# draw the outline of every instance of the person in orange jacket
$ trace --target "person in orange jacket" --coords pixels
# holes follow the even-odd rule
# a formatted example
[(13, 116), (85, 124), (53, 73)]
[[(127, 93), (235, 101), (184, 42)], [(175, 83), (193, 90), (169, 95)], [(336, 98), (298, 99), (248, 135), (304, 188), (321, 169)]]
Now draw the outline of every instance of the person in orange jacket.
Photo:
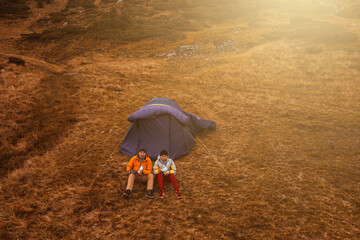
[(138, 154), (131, 158), (127, 165), (126, 171), (129, 172), (128, 182), (127, 185), (126, 190), (123, 195), (127, 198), (131, 197), (134, 181), (147, 182), (147, 189), (145, 195), (148, 198), (154, 198), (154, 196), (152, 192), (153, 190), (154, 175), (152, 173), (152, 164), (151, 160), (147, 154), (147, 152), (145, 148), (140, 148)]

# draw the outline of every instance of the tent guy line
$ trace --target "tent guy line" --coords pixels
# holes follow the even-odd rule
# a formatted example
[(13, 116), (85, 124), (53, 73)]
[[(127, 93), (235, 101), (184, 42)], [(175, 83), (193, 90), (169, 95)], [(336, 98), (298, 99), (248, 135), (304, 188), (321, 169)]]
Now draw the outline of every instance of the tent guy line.
[[(203, 148), (204, 149), (207, 151), (210, 149), (198, 138), (198, 140), (196, 140), (196, 138), (191, 135), (175, 118), (176, 121), (184, 130), (196, 143), (200, 143), (200, 144)], [(219, 162), (216, 156), (214, 155), (213, 154), (213, 158), (216, 164), (217, 163), (224, 171), (226, 175), (228, 173), (225, 169)], [(190, 130), (195, 136), (195, 133), (190, 129)]]
[(96, 175), (92, 181), (88, 188), (91, 189), (91, 188), (95, 182), (100, 173), (106, 165), (109, 160), (113, 158), (112, 157), (119, 147), (123, 140), (121, 141), (117, 144), (115, 148), (107, 159), (104, 163), (101, 168)]

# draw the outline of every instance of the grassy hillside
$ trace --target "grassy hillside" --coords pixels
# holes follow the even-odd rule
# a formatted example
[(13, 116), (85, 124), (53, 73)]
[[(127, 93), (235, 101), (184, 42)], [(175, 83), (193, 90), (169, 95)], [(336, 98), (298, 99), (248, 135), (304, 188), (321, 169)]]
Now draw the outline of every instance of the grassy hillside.
[[(250, 1), (124, 0), (120, 2), (107, 0), (67, 1), (54, 0), (39, 7), (31, 0), (27, 5), (31, 7), (24, 19), (5, 18), (0, 27), (6, 34), (0, 40), (0, 132), (2, 136), (0, 143), (1, 175), (0, 192), (0, 235), (2, 239), (281, 239), (356, 239), (360, 234), (359, 208), (360, 156), (360, 59), (359, 20), (350, 13), (357, 5), (356, 1), (274, 1), (262, 0)], [(178, 170), (177, 177), (184, 197), (176, 201), (171, 184), (165, 186), (166, 198), (150, 200), (144, 197), (145, 186), (136, 184), (131, 200), (123, 199), (127, 178), (125, 170), (129, 157), (117, 152), (129, 124), (126, 118), (153, 97), (167, 97), (176, 101), (185, 111), (216, 122), (218, 129), (200, 134), (190, 154), (175, 161)], [(8, 63), (9, 56), (21, 57), (26, 62), (23, 67)]]

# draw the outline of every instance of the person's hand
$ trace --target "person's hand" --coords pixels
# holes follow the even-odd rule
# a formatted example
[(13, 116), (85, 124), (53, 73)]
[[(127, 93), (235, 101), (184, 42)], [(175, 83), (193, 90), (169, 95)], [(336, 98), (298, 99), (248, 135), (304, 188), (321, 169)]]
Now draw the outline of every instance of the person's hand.
[(164, 173), (166, 176), (170, 174), (170, 173), (171, 172), (167, 171)]
[(131, 169), (129, 171), (130, 175), (132, 172), (132, 174), (136, 174), (136, 172)]

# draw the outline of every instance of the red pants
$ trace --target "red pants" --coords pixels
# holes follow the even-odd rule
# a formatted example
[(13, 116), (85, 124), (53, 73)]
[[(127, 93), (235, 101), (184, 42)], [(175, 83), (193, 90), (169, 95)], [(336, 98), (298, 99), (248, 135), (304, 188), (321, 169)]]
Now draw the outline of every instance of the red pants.
[(159, 188), (161, 191), (163, 188), (163, 179), (165, 178), (170, 179), (171, 182), (175, 190), (178, 190), (178, 186), (177, 181), (174, 175), (175, 174), (170, 174), (166, 176), (162, 173), (159, 173), (157, 176)]

